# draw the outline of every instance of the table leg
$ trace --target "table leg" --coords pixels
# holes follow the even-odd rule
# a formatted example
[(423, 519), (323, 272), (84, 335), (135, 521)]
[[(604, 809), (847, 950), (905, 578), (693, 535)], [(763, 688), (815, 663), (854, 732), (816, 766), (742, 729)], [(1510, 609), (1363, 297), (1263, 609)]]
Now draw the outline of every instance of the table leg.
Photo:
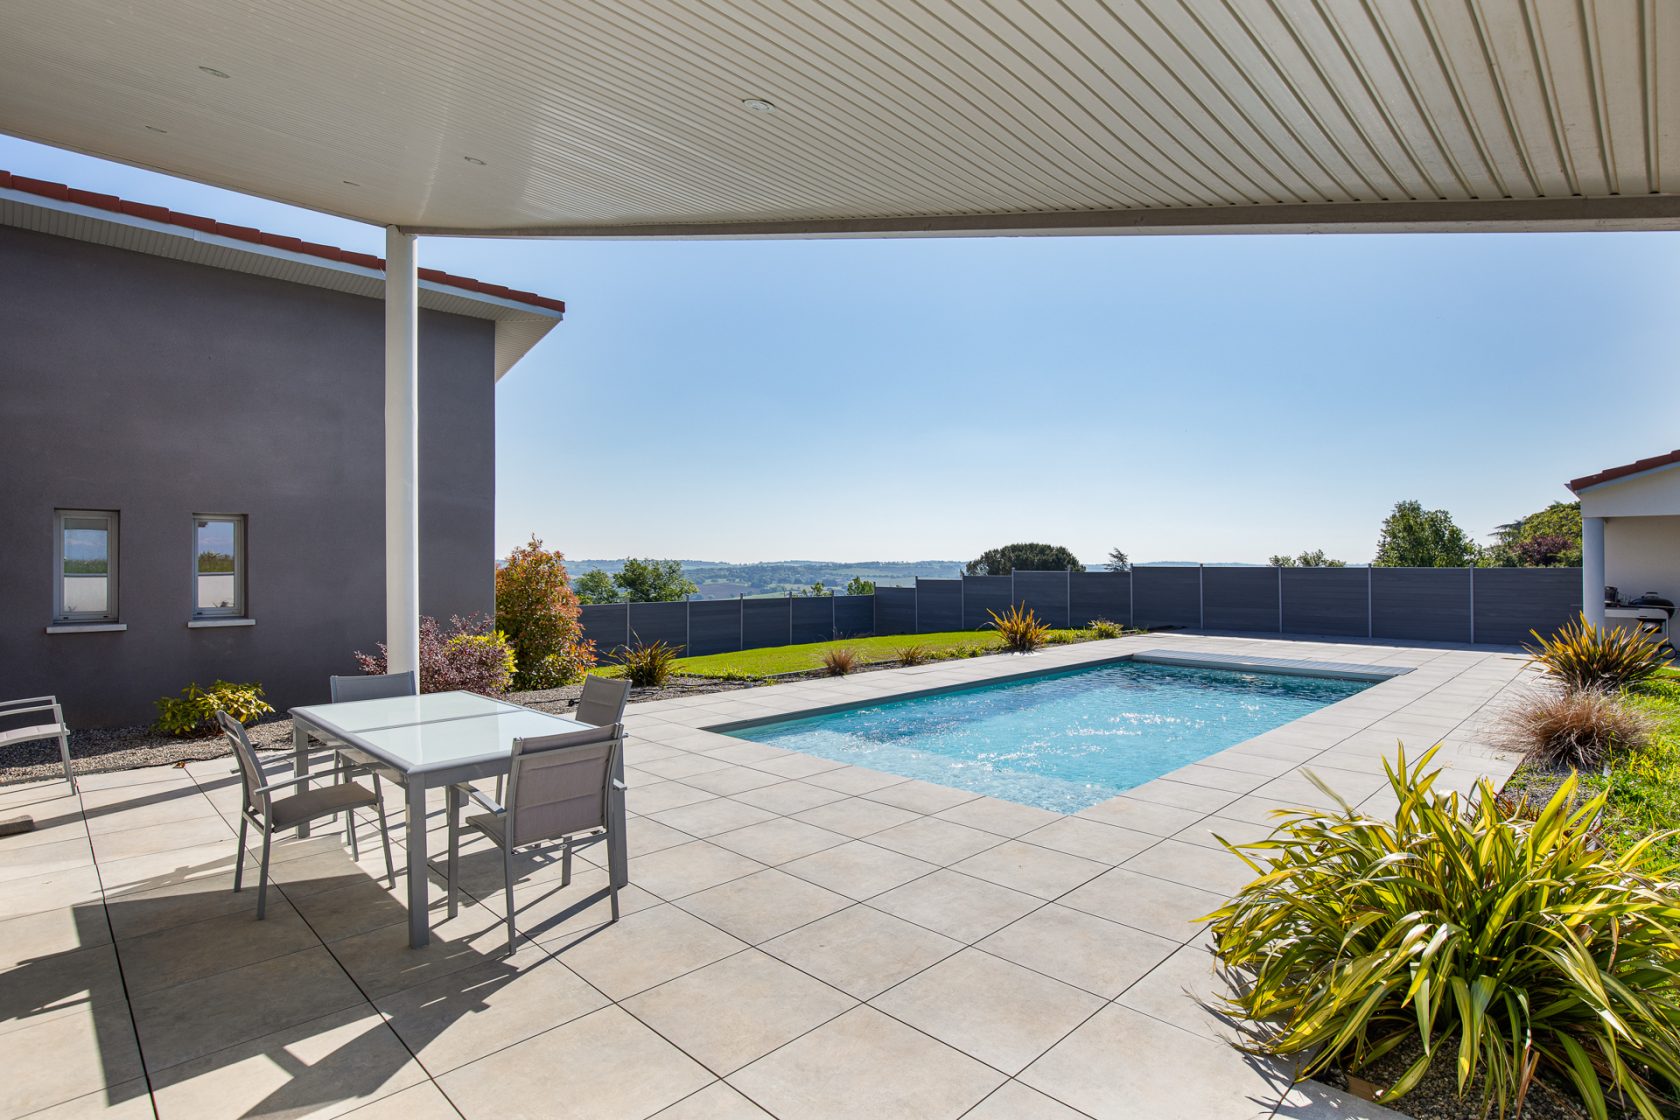
[[(293, 735), (294, 747), (294, 776), (303, 776), (309, 773), (309, 736), (306, 727), (294, 719)], [(299, 838), (307, 838), (309, 834), (309, 825), (305, 823), (299, 826), (297, 834)]]
[[(609, 823), (608, 832), (608, 856), (610, 881), (614, 887), (621, 889), (629, 883), (626, 825), (625, 791), (614, 787), (608, 800)], [(624, 780), (622, 749), (617, 754), (613, 777), (616, 783), (622, 784)]]
[(459, 823), (461, 803), (461, 794), (457, 785), (452, 783), (446, 787), (446, 806), (448, 817), (447, 891), (448, 903), (448, 917), (452, 919), (458, 915), (458, 873)]
[(412, 948), (424, 948), (429, 942), (429, 900), (426, 840), (426, 784), (419, 775), (410, 775), (407, 787), (406, 816), (406, 840), (408, 887), (409, 939)]

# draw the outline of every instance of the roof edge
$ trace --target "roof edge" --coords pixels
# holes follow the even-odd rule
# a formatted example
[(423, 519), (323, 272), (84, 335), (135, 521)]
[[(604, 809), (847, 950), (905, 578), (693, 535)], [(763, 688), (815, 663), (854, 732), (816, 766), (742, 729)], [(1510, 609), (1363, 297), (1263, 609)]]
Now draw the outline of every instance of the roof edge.
[(1610, 468), (1571, 480), (1566, 485), (1573, 492), (1578, 493), (1582, 490), (1661, 468), (1680, 464), (1680, 448), (1665, 454), (1651, 457), (1620, 466)]

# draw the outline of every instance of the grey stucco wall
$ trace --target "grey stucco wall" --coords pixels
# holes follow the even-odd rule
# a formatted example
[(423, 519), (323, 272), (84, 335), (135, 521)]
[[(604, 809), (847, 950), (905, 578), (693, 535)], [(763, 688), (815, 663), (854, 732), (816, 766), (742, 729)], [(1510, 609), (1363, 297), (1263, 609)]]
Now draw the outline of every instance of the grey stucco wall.
[[(371, 650), (383, 637), (383, 319), (379, 301), (0, 227), (0, 626), (0, 697), (57, 693), (73, 727), (149, 721), (153, 700), (198, 679), (261, 680), (277, 709), (326, 699), (328, 674), (353, 671), (352, 650)], [(442, 618), (494, 609), (494, 337), (490, 322), (423, 311), (420, 324), (421, 611)], [(118, 510), (120, 517), (120, 604), (126, 632), (50, 635), (54, 509)], [(190, 520), (194, 513), (246, 515), (250, 628), (190, 629)]]

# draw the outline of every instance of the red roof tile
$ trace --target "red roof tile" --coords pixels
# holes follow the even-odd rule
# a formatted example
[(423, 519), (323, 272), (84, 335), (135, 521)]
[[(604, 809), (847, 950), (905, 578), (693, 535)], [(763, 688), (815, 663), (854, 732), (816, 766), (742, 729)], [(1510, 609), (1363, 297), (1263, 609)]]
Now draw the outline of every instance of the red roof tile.
[[(194, 230), (227, 238), (280, 249), (345, 264), (383, 271), (386, 265), (383, 258), (246, 227), (225, 224), (206, 217), (172, 211), (167, 208), (125, 200), (112, 195), (84, 191), (58, 183), (30, 178), (0, 170), (0, 187)], [(560, 313), (566, 309), (563, 301), (433, 269), (418, 269), (420, 279), (476, 294), (487, 295)]]
[(1603, 483), (1613, 481), (1660, 467), (1680, 464), (1680, 448), (1662, 455), (1639, 460), (1632, 463), (1607, 469), (1572, 480), (1567, 484), (1569, 489), (1574, 492)]

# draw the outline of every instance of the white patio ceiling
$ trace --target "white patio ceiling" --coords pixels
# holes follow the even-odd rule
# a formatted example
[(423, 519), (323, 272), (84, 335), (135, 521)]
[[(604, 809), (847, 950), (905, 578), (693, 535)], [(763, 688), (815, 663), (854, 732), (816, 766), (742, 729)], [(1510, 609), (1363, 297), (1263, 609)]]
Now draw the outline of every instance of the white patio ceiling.
[[(222, 0), (22, 0), (8, 5), (0, 49), (0, 131), (351, 217), (423, 231), (651, 235), (1237, 228), (1677, 227), (1680, 213), (1680, 4), (1669, 0), (868, 0), (616, 0), (611, 4), (518, 0), (297, 0), (233, 5)], [(742, 106), (751, 97), (772, 102), (769, 114)]]

